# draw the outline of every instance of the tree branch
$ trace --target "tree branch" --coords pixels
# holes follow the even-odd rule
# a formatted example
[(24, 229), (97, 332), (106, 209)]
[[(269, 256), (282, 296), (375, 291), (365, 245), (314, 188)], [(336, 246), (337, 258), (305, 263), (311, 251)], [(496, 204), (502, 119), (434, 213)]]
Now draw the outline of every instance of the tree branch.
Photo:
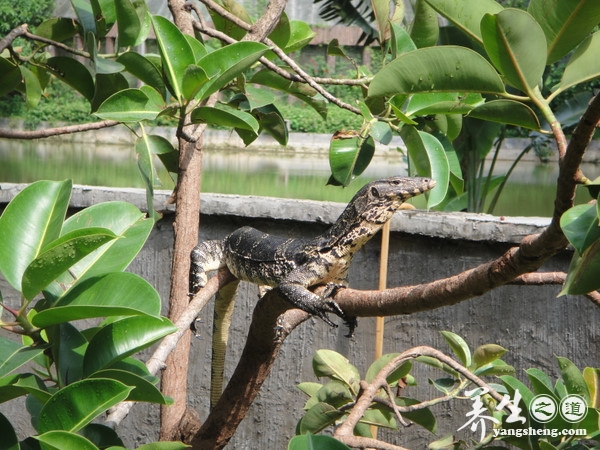
[(9, 47), (15, 39), (19, 37), (28, 33), (28, 24), (22, 24), (12, 30), (4, 37), (0, 41), (0, 54)]
[(121, 124), (118, 122), (110, 120), (104, 120), (106, 121), (93, 122), (89, 123), (42, 129), (29, 131), (25, 130), (5, 129), (0, 129), (0, 138), (17, 139), (29, 140), (45, 138), (62, 135), (101, 129), (115, 126)]

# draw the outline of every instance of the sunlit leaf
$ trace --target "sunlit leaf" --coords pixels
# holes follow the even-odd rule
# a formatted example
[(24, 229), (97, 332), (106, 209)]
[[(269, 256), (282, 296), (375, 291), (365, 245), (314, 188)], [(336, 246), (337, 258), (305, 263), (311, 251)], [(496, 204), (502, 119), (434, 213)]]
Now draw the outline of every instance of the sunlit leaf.
[(439, 36), (439, 27), (437, 14), (433, 8), (424, 0), (416, 0), (414, 8), (414, 12), (415, 16), (411, 25), (410, 36), (417, 48), (421, 48), (433, 46), (436, 44)]
[(42, 445), (45, 450), (101, 450), (96, 446), (84, 437), (78, 434), (67, 431), (56, 430), (54, 431), (50, 431), (35, 437)]
[(472, 360), (471, 369), (477, 369), (498, 359), (508, 351), (506, 349), (496, 344), (484, 344), (486, 345), (479, 346), (474, 352), (472, 356)]
[(21, 65), (19, 67), (25, 87), (26, 98), (27, 106), (32, 109), (36, 107), (39, 103), (42, 93), (42, 89), (39, 81), (35, 74), (25, 66)]
[(156, 386), (140, 376), (124, 370), (108, 369), (95, 372), (90, 378), (106, 378), (119, 381), (127, 386), (133, 387), (126, 400), (128, 401), (149, 402), (159, 404), (170, 404), (171, 402), (167, 397), (163, 396), (159, 389)]
[(315, 435), (308, 433), (295, 436), (289, 441), (288, 450), (305, 450), (309, 449), (314, 450), (350, 450), (350, 448), (333, 437), (325, 435)]
[(147, 57), (135, 52), (127, 52), (120, 55), (119, 56), (116, 61), (124, 65), (126, 70), (148, 85), (156, 89), (164, 98), (166, 91), (165, 83), (159, 70)]
[[(383, 368), (385, 366), (393, 359), (399, 355), (398, 353), (384, 354), (370, 365), (365, 376), (365, 381), (370, 384)], [(402, 364), (390, 373), (386, 378), (387, 382), (390, 384), (397, 382), (401, 378), (406, 376), (410, 371), (412, 367), (412, 363), (408, 361)]]
[(338, 408), (354, 401), (355, 399), (349, 387), (343, 382), (336, 380), (331, 380), (320, 388), (315, 397), (318, 402), (324, 402)]
[(45, 348), (40, 346), (36, 347), (24, 346), (0, 335), (0, 377), (3, 377), (25, 364), (44, 352)]
[(581, 255), (575, 252), (570, 264), (566, 279), (564, 283), (561, 292), (557, 295), (582, 295), (600, 288), (600, 280), (598, 276), (600, 269), (600, 240), (596, 240), (590, 245), (586, 249)]
[(546, 41), (543, 31), (534, 18), (524, 11), (516, 9), (506, 9), (495, 15), (486, 14), (481, 23), (481, 31), (486, 52), (496, 68), (500, 71), (510, 84), (524, 92), (528, 92), (540, 83), (546, 64)]
[(580, 255), (591, 245), (596, 241), (600, 240), (600, 227), (598, 224), (598, 217), (595, 205), (587, 204), (575, 206), (566, 211), (561, 217), (560, 222), (561, 227), (566, 237)]
[(464, 114), (469, 112), (475, 107), (484, 103), (482, 95), (474, 93), (464, 94), (444, 92), (438, 93), (425, 93), (412, 95), (407, 104), (405, 113), (409, 116), (424, 116), (438, 114)]
[(84, 374), (88, 375), (102, 369), (109, 368), (116, 362), (146, 348), (170, 333), (176, 331), (176, 327), (166, 318), (143, 316), (131, 316), (105, 326), (91, 339), (84, 358)]
[(89, 318), (113, 316), (145, 315), (156, 316), (160, 315), (161, 300), (155, 289), (146, 281), (137, 275), (126, 272), (114, 272), (103, 276), (90, 278), (79, 283), (58, 300), (53, 307), (41, 311), (33, 317), (32, 323), (41, 328), (60, 323)]
[(420, 49), (401, 55), (389, 63), (374, 76), (368, 91), (369, 97), (386, 96), (424, 92), (465, 92), (496, 93), (500, 94), (504, 92), (504, 84), (496, 71), (481, 55), (467, 48), (455, 46), (438, 46)]
[(127, 80), (122, 73), (103, 74), (99, 73), (96, 76), (96, 84), (94, 97), (91, 102), (91, 110), (92, 112), (96, 111), (103, 102), (112, 95), (121, 90), (127, 89), (130, 86)]
[(586, 367), (583, 371), (583, 376), (588, 388), (590, 395), (590, 400), (589, 407), (597, 409), (600, 405), (600, 368), (596, 368)]
[(185, 70), (183, 74), (182, 83), (182, 92), (185, 99), (189, 100), (193, 99), (196, 94), (200, 89), (209, 79), (205, 71), (200, 67), (194, 64), (188, 66)]
[(330, 405), (323, 402), (319, 402), (309, 409), (298, 423), (297, 430), (297, 434), (318, 433), (342, 417), (345, 413)]
[(352, 388), (357, 388), (360, 380), (360, 376), (357, 369), (343, 355), (331, 350), (323, 349), (317, 351), (314, 356), (312, 364), (314, 373), (318, 377), (327, 377), (338, 380), (343, 382)]
[(0, 265), (0, 270), (8, 282), (20, 292), (23, 274), (31, 262), (36, 258), (43, 247), (59, 236), (69, 202), (72, 187), (71, 180), (61, 182), (39, 181), (28, 186), (19, 193), (8, 205), (0, 218)]
[(467, 343), (465, 342), (463, 338), (456, 334), (448, 331), (441, 331), (440, 333), (444, 338), (454, 353), (465, 367), (469, 367), (472, 361), (471, 357), (471, 353)]
[(591, 403), (590, 393), (582, 373), (575, 365), (573, 362), (566, 358), (562, 357), (557, 357), (558, 362), (561, 373), (561, 377), (563, 381), (568, 394), (582, 396), (588, 405)]
[(78, 431), (99, 415), (121, 401), (125, 400), (132, 388), (114, 380), (106, 379), (85, 379), (69, 385), (56, 392), (44, 405), (38, 419), (37, 429), (42, 434), (51, 430)]
[(61, 17), (63, 18), (56, 17), (58, 18), (51, 18), (44, 21), (36, 27), (34, 33), (38, 36), (46, 38), (56, 42), (61, 42), (71, 38), (77, 33), (76, 23), (72, 19)]
[(395, 58), (400, 55), (404, 53), (412, 51), (418, 49), (408, 33), (405, 28), (397, 24), (391, 24), (390, 30), (391, 34), (391, 41), (392, 57)]
[(191, 118), (194, 123), (206, 123), (234, 128), (239, 128), (252, 131), (258, 133), (259, 127), (259, 123), (252, 115), (248, 113), (221, 103), (217, 103), (214, 107), (201, 106), (192, 111)]
[(139, 44), (144, 30), (144, 20), (147, 10), (146, 2), (133, 2), (129, 0), (115, 0), (115, 9), (117, 17), (118, 33), (118, 43), (120, 47), (127, 47)]

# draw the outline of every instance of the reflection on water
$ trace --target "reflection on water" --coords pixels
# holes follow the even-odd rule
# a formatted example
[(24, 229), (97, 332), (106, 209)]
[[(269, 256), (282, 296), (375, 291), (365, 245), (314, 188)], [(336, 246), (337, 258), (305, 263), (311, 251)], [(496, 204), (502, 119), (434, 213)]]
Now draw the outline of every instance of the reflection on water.
[[(394, 150), (378, 151), (372, 163), (362, 177), (345, 189), (325, 185), (330, 175), (326, 152), (317, 153), (297, 152), (283, 149), (275, 151), (206, 149), (204, 153), (202, 191), (208, 192), (338, 201), (345, 202), (351, 198), (359, 187), (369, 180), (394, 175), (406, 175), (406, 163), (402, 155)], [(0, 139), (0, 182), (30, 182), (41, 179), (58, 179), (72, 178), (75, 184), (100, 185), (119, 187), (144, 187), (137, 167), (135, 154), (131, 146), (103, 145), (84, 145), (47, 140), (33, 141), (13, 141)], [(552, 212), (557, 174), (557, 164), (522, 161), (513, 173), (494, 212), (498, 215), (549, 216)], [(157, 163), (160, 179), (165, 189), (171, 189), (173, 184), (165, 170)], [(504, 173), (508, 168), (509, 162), (497, 162), (496, 173)], [(596, 165), (583, 169), (593, 179), (598, 170)], [(578, 194), (578, 202), (588, 201), (585, 194)]]

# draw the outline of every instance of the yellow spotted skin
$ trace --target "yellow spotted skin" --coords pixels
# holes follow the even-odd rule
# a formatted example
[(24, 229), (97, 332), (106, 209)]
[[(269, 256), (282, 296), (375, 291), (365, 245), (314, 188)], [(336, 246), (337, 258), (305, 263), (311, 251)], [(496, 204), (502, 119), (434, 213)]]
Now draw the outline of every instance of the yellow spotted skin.
[[(341, 317), (353, 328), (355, 321), (347, 316), (330, 297), (337, 287), (347, 286), (347, 273), (354, 254), (372, 237), (378, 232), (407, 199), (431, 190), (435, 185), (435, 181), (428, 178), (404, 177), (391, 177), (370, 182), (360, 189), (334, 224), (322, 234), (312, 239), (283, 238), (265, 233), (250, 227), (243, 227), (226, 236), (223, 240), (202, 242), (191, 252), (190, 290), (193, 295), (207, 282), (207, 272), (226, 267), (239, 279), (258, 284), (276, 287), (292, 305), (318, 316), (333, 326), (326, 313), (333, 313)], [(328, 286), (324, 296), (318, 296), (308, 289), (321, 285)]]

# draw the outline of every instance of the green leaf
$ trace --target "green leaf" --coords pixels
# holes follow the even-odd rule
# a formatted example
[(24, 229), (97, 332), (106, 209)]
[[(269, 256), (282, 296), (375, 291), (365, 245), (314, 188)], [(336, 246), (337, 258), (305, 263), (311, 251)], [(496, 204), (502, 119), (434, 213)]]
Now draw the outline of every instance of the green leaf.
[(154, 442), (152, 443), (144, 444), (138, 447), (137, 446), (137, 450), (180, 450), (185, 449), (190, 447), (190, 446), (181, 442)]
[(159, 69), (146, 57), (135, 52), (130, 51), (122, 54), (115, 60), (124, 65), (127, 71), (148, 85), (152, 87), (164, 97), (166, 93), (166, 87)]
[(126, 399), (127, 401), (146, 402), (167, 405), (173, 403), (170, 399), (162, 395), (159, 389), (147, 380), (140, 376), (124, 370), (107, 369), (96, 372), (89, 377), (92, 378), (102, 378), (111, 379), (119, 381), (125, 385), (133, 388)]
[(146, 2), (133, 2), (129, 0), (115, 0), (115, 9), (117, 18), (118, 32), (118, 43), (119, 47), (128, 47), (137, 45), (143, 40), (144, 34), (143, 20), (148, 12)]
[(600, 77), (600, 67), (597, 56), (600, 51), (600, 32), (596, 32), (590, 36), (583, 42), (577, 48), (573, 53), (568, 62), (562, 75), (561, 80), (557, 88), (558, 93), (563, 91), (574, 85)]
[(313, 382), (302, 382), (297, 385), (298, 390), (299, 389), (310, 397), (314, 397), (317, 393), (323, 386), (321, 383)]
[(413, 127), (405, 126), (402, 129), (400, 134), (407, 148), (410, 157), (416, 169), (418, 175), (430, 177), (436, 180), (436, 186), (429, 194), (427, 205), (430, 208), (439, 204), (443, 201), (446, 195), (450, 178), (450, 173), (448, 160), (443, 146), (439, 140), (434, 136), (426, 132), (420, 131)]
[(349, 362), (344, 356), (334, 351), (325, 349), (321, 349), (316, 352), (313, 358), (312, 364), (314, 373), (318, 377), (327, 377), (341, 381), (347, 384), (356, 395), (360, 379), (360, 375), (356, 367)]
[(512, 376), (504, 375), (499, 377), (503, 384), (506, 388), (511, 398), (514, 398), (514, 393), (518, 390), (520, 394), (525, 405), (526, 405), (528, 409), (534, 397), (533, 392), (523, 383), (519, 380)]
[(19, 442), (14, 429), (11, 424), (9, 420), (0, 412), (0, 434), (2, 437), (2, 441), (1, 446), (2, 450), (20, 450)]
[(116, 431), (106, 425), (95, 423), (90, 423), (79, 431), (79, 435), (84, 437), (103, 450), (113, 446), (122, 447), (124, 444), (117, 434)]
[(14, 386), (21, 388), (26, 392), (34, 396), (39, 402), (45, 403), (51, 396), (43, 380), (39, 376), (32, 374), (22, 374), (14, 384)]
[(27, 106), (32, 109), (37, 107), (41, 98), (42, 93), (42, 89), (39, 81), (36, 75), (30, 70), (26, 67), (20, 64), (19, 68), (24, 82), (25, 88)]
[(102, 103), (94, 114), (100, 118), (106, 120), (114, 120), (122, 122), (138, 122), (144, 120), (154, 120), (162, 111), (149, 97), (142, 89), (130, 88), (118, 92), (112, 95)]
[(35, 437), (41, 444), (44, 450), (98, 450), (100, 449), (83, 436), (67, 431), (60, 431), (50, 431)]
[(33, 317), (32, 322), (35, 326), (43, 328), (60, 323), (90, 318), (115, 316), (146, 315), (157, 317), (160, 313), (161, 303), (160, 297), (156, 291), (147, 281), (135, 274), (124, 272), (114, 272), (103, 276), (88, 278), (77, 284), (58, 300), (53, 307), (40, 311)]
[(84, 0), (71, 0), (71, 3), (76, 14), (80, 24), (83, 28), (84, 32), (83, 35), (87, 36), (88, 32), (96, 33), (96, 22), (93, 11), (91, 2)]
[(523, 103), (512, 100), (502, 99), (489, 101), (476, 107), (470, 111), (468, 115), (473, 118), (496, 122), (518, 126), (529, 129), (536, 130), (540, 130), (540, 123), (534, 111), (528, 106)]
[[(383, 368), (386, 365), (393, 359), (399, 355), (399, 353), (392, 353), (383, 355), (371, 364), (365, 376), (365, 381), (370, 384)], [(394, 383), (405, 376), (409, 373), (412, 368), (412, 363), (408, 361), (399, 366), (393, 371), (390, 374), (385, 380), (390, 384)]]
[(188, 66), (185, 70), (183, 74), (182, 83), (182, 89), (183, 97), (188, 101), (194, 98), (195, 96), (201, 88), (209, 79), (205, 71), (200, 67), (194, 64)]
[(386, 407), (386, 406), (375, 404), (365, 411), (362, 417), (361, 416), (360, 422), (365, 424), (392, 429), (397, 429), (397, 425), (394, 414), (391, 409)]
[(439, 35), (439, 27), (437, 14), (433, 8), (424, 0), (417, 0), (414, 7), (414, 14), (415, 14), (410, 31), (410, 36), (417, 48), (421, 48), (434, 46), (437, 43)]
[(511, 375), (515, 373), (515, 368), (501, 360), (494, 360), (492, 362), (482, 366), (473, 373), (481, 377), (484, 376), (492, 376)]
[(412, 116), (424, 116), (436, 114), (462, 114), (467, 113), (477, 106), (483, 104), (484, 101), (481, 95), (472, 93), (468, 94), (448, 93), (424, 93), (422, 94), (414, 94), (410, 99), (406, 107), (405, 115)]
[[(434, 415), (429, 408), (424, 408), (409, 412), (403, 412), (402, 415), (408, 419), (429, 431), (435, 434), (437, 433), (437, 422)], [(420, 403), (418, 400), (404, 397), (395, 397), (395, 403), (399, 406), (411, 406)]]
[(82, 428), (109, 408), (126, 399), (132, 388), (114, 380), (106, 379), (84, 379), (59, 390), (46, 402), (40, 413), (37, 426), (38, 432), (42, 434), (54, 430), (61, 430), (75, 432)]
[(73, 231), (60, 237), (43, 248), (41, 253), (31, 262), (23, 274), (22, 285), (23, 294), (29, 301), (51, 282), (81, 259), (111, 240), (115, 239), (116, 235), (106, 228), (89, 228)]
[(223, 87), (244, 71), (252, 66), (268, 49), (266, 45), (256, 42), (237, 42), (226, 46), (207, 54), (197, 64), (206, 72), (210, 79), (210, 81), (204, 84), (197, 95), (197, 99), (202, 100)]
[(289, 21), (289, 38), (282, 48), (287, 54), (299, 50), (309, 44), (316, 34), (306, 22), (298, 20)]
[(38, 36), (46, 38), (56, 42), (62, 42), (73, 37), (77, 32), (76, 24), (72, 19), (64, 17), (56, 17), (45, 20), (35, 28), (34, 34)]
[(582, 295), (600, 288), (600, 279), (597, 277), (600, 270), (600, 240), (596, 240), (590, 245), (586, 249), (581, 256), (576, 253), (574, 254), (562, 289), (558, 296), (567, 295)]
[(295, 436), (289, 441), (288, 450), (350, 450), (350, 448), (333, 437), (325, 435), (315, 435), (309, 433)]
[(84, 357), (84, 374), (88, 375), (102, 369), (108, 368), (116, 362), (148, 347), (172, 332), (176, 331), (176, 327), (167, 319), (147, 316), (133, 316), (118, 321), (105, 326), (91, 339)]
[(546, 37), (547, 43), (548, 65), (556, 62), (578, 45), (598, 24), (598, 17), (600, 17), (600, 3), (593, 0), (532, 0), (529, 4), (527, 11), (533, 16), (540, 25)]
[(471, 354), (470, 350), (467, 344), (462, 337), (454, 333), (447, 331), (440, 331), (440, 333), (444, 338), (454, 353), (465, 367), (469, 367), (472, 363)]
[(391, 128), (389, 124), (385, 122), (376, 121), (371, 125), (370, 130), (370, 134), (376, 141), (381, 143), (387, 146), (391, 141), (393, 137), (393, 133)]
[(524, 11), (516, 9), (506, 9), (495, 15), (486, 14), (481, 23), (481, 30), (485, 49), (490, 59), (494, 65), (513, 86), (527, 93), (540, 83), (546, 64), (546, 42), (544, 34), (541, 28), (534, 18)]
[(504, 84), (496, 71), (481, 55), (467, 48), (455, 46), (437, 46), (421, 49), (401, 55), (389, 63), (374, 76), (369, 87), (368, 93), (369, 97), (388, 96), (399, 94), (409, 94), (423, 92), (471, 92), (504, 94)]
[(547, 374), (540, 370), (535, 368), (529, 368), (526, 372), (533, 390), (536, 395), (544, 394), (552, 396), (556, 398), (556, 394), (553, 387), (552, 382)]
[(398, 24), (392, 23), (390, 28), (391, 36), (391, 52), (393, 59), (404, 53), (412, 51), (417, 49), (415, 44), (410, 37), (410, 36), (404, 28)]
[(368, 166), (372, 159), (375, 149), (375, 143), (372, 136), (363, 137), (354, 131), (335, 133), (330, 141), (329, 154), (329, 161), (332, 174), (329, 184), (338, 184), (344, 186), (349, 185), (352, 180), (363, 172)]
[(588, 406), (591, 402), (590, 394), (585, 380), (581, 372), (569, 359), (562, 357), (557, 357), (558, 362), (561, 373), (561, 376), (568, 394), (573, 395), (578, 395), (584, 398)]
[(8, 205), (0, 218), (0, 234), (4, 238), (0, 239), (0, 270), (6, 279), (16, 290), (21, 291), (21, 282), (25, 271), (31, 262), (37, 257), (44, 246), (58, 237), (60, 232), (69, 202), (72, 185), (70, 179), (62, 182), (41, 181), (33, 183), (22, 190)]
[(573, 206), (561, 216), (560, 223), (561, 228), (569, 241), (580, 255), (592, 244), (596, 241), (600, 239), (600, 228), (598, 225), (598, 217), (595, 205), (587, 204)]
[(506, 349), (496, 344), (487, 344), (480, 346), (474, 351), (472, 359), (471, 369), (477, 369), (498, 359), (502, 357), (503, 354), (507, 352)]
[(289, 135), (287, 126), (283, 117), (279, 110), (272, 104), (258, 108), (252, 112), (259, 122), (260, 128), (260, 132), (265, 132), (271, 135), (279, 144), (283, 146), (287, 145)]
[[(64, 222), (62, 234), (90, 227), (102, 227), (110, 230), (120, 238), (112, 240), (87, 256), (71, 267), (68, 273), (58, 279), (61, 286), (70, 286), (75, 281), (114, 272), (123, 271), (140, 251), (151, 231), (154, 224), (153, 220), (146, 219), (144, 214), (135, 206), (126, 202), (115, 201), (101, 203), (94, 205), (76, 213)], [(54, 291), (57, 296), (62, 295), (64, 288), (60, 287)]]
[(171, 87), (173, 96), (181, 103), (183, 102), (182, 84), (183, 74), (186, 68), (190, 65), (195, 63), (193, 52), (187, 40), (178, 28), (169, 20), (161, 16), (152, 16), (152, 24), (154, 29), (162, 60), (163, 70)]
[(119, 73), (115, 73), (107, 74), (97, 73), (96, 78), (96, 84), (94, 97), (91, 103), (91, 111), (95, 113), (101, 104), (112, 95), (129, 87), (129, 83), (123, 74)]
[(52, 356), (57, 367), (60, 384), (65, 385), (78, 381), (82, 378), (83, 359), (88, 343), (82, 333), (69, 323), (61, 323), (61, 324), (48, 330), (49, 341), (52, 345)]
[(339, 408), (356, 400), (354, 397), (348, 386), (343, 382), (336, 380), (331, 380), (319, 389), (315, 396), (317, 401), (326, 403), (335, 407)]
[(257, 134), (259, 130), (259, 123), (251, 114), (218, 102), (214, 107), (201, 106), (193, 110), (191, 114), (191, 119), (193, 123), (207, 123), (215, 125), (224, 126), (230, 128), (240, 128), (246, 130), (252, 131)]
[(481, 20), (485, 14), (496, 14), (503, 10), (502, 6), (494, 0), (427, 0), (428, 3), (440, 14), (451, 22), (475, 41), (482, 43), (481, 30), (480, 28)]
[(1, 97), (11, 92), (17, 88), (22, 81), (22, 75), (19, 66), (13, 64), (4, 58), (0, 57), (0, 97)]
[(344, 416), (345, 413), (328, 404), (323, 402), (319, 402), (309, 409), (301, 419), (297, 425), (296, 434), (317, 433), (336, 422), (339, 419)]
[(583, 376), (588, 388), (590, 395), (590, 400), (589, 407), (598, 409), (600, 405), (600, 368), (596, 368), (586, 367), (583, 371)]
[(75, 89), (85, 97), (90, 103), (93, 99), (95, 90), (94, 79), (87, 68), (83, 64), (72, 58), (63, 56), (56, 56), (48, 59), (46, 65), (51, 72), (58, 78)]

